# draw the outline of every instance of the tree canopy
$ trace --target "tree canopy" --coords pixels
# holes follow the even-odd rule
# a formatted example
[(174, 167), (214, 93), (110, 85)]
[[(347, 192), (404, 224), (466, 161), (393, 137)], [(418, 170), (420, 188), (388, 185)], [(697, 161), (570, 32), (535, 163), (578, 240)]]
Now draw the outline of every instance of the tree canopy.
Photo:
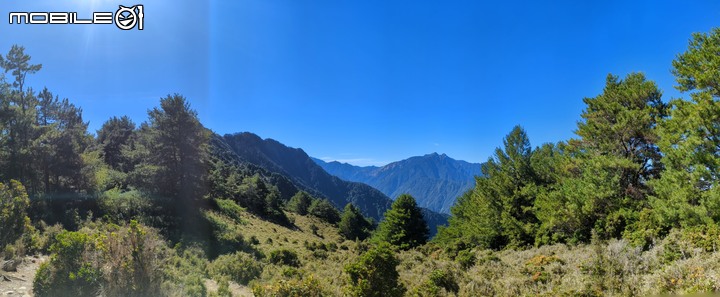
[(381, 222), (374, 236), (374, 240), (380, 242), (387, 242), (402, 249), (410, 249), (425, 244), (428, 239), (429, 231), (420, 209), (417, 205), (415, 200), (410, 194), (402, 194), (396, 198), (391, 207), (385, 214), (384, 218)]

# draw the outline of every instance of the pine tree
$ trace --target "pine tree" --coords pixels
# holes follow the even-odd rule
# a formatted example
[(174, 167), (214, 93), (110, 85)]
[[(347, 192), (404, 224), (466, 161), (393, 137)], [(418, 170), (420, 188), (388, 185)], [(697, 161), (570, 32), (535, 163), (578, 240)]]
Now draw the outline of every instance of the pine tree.
[(415, 200), (410, 194), (402, 194), (396, 198), (392, 205), (390, 210), (387, 211), (374, 236), (374, 241), (386, 242), (405, 250), (419, 246), (426, 243), (429, 235), (429, 231), (420, 209), (417, 205)]
[(324, 220), (329, 223), (334, 224), (340, 221), (340, 215), (338, 211), (328, 200), (324, 199), (314, 199), (308, 209), (308, 214), (315, 216)]
[(371, 226), (370, 222), (365, 218), (355, 206), (349, 203), (346, 206), (341, 217), (341, 219), (338, 225), (339, 233), (346, 238), (350, 240), (363, 240), (369, 236), (369, 230)]
[(288, 201), (288, 209), (300, 215), (306, 215), (311, 204), (313, 199), (307, 192), (303, 191), (299, 191)]
[(131, 169), (131, 165), (129, 160), (122, 152), (123, 147), (129, 144), (134, 131), (136, 127), (135, 123), (127, 116), (121, 117), (112, 117), (102, 125), (101, 129), (97, 131), (97, 143), (100, 145), (103, 159), (111, 168), (125, 172)]
[(476, 185), (473, 190), (460, 197), (451, 210), (452, 214), (448, 227), (441, 229), (437, 239), (456, 249), (460, 250), (476, 246), (495, 249), (507, 246), (526, 246), (532, 244), (538, 222), (533, 210), (535, 199), (534, 193), (536, 178), (531, 163), (532, 150), (526, 133), (521, 127), (517, 126), (503, 140), (504, 148), (497, 148), (493, 157), (488, 160), (482, 167), (482, 176), (476, 178)]
[(623, 78), (608, 74), (603, 92), (595, 97), (583, 99), (587, 106), (583, 112), (576, 133), (581, 138), (569, 140), (567, 147), (563, 144), (560, 150), (564, 157), (548, 156), (559, 174), (552, 178), (557, 184), (546, 187), (538, 195), (535, 208), (538, 217), (542, 223), (537, 236), (540, 243), (589, 241), (593, 230), (603, 239), (621, 236), (636, 220), (639, 215), (639, 210), (646, 206), (650, 188), (647, 182), (657, 177), (663, 169), (656, 130), (657, 123), (666, 115), (666, 106), (661, 100), (661, 93), (654, 82), (648, 81), (642, 73), (632, 73)]
[(138, 170), (140, 175), (151, 175), (146, 177), (152, 184), (151, 191), (165, 197), (178, 199), (185, 202), (200, 199), (204, 193), (206, 177), (208, 171), (207, 158), (209, 138), (209, 133), (198, 120), (197, 114), (182, 95), (174, 94), (161, 99), (160, 108), (154, 108), (148, 112), (149, 120), (139, 131), (143, 140), (140, 145), (145, 146), (147, 154), (144, 158), (142, 166)]
[(719, 102), (720, 98), (720, 55), (720, 28), (716, 28), (708, 33), (695, 33), (689, 42), (688, 49), (673, 61), (673, 73), (678, 84), (676, 88), (691, 98), (670, 100), (670, 117), (660, 124), (659, 131), (660, 140), (659, 145), (663, 153), (662, 161), (667, 168), (660, 178), (652, 183), (656, 194), (650, 201), (651, 209), (639, 228), (648, 229), (652, 235), (662, 235), (673, 227), (684, 227), (720, 221), (720, 157), (717, 152), (720, 147), (720, 106)]

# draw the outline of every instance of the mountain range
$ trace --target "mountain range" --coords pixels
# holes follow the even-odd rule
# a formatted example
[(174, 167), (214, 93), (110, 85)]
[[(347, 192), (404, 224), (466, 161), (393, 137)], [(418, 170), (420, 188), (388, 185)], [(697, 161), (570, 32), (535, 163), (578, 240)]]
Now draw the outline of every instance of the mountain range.
[(312, 159), (327, 172), (344, 180), (365, 183), (379, 190), (389, 197), (396, 197), (401, 194), (407, 193), (413, 196), (420, 206), (441, 213), (448, 213), (458, 197), (475, 186), (474, 177), (481, 174), (481, 164), (452, 159), (444, 154), (433, 153), (422, 156), (418, 156), (391, 163), (381, 167), (373, 166), (362, 167), (336, 161), (328, 162), (315, 158)]
[[(215, 137), (213, 141), (215, 149), (223, 151), (223, 158), (234, 161), (240, 165), (254, 170), (279, 188), (282, 196), (286, 198), (299, 190), (303, 190), (318, 198), (325, 198), (340, 210), (348, 203), (352, 203), (366, 216), (380, 222), (385, 211), (389, 209), (392, 203), (391, 199), (380, 191), (364, 183), (347, 181), (330, 174), (309, 157), (302, 149), (288, 147), (273, 139), (263, 139), (252, 133), (244, 132)], [(432, 234), (436, 233), (437, 226), (446, 224), (449, 216), (423, 208), (423, 214)]]

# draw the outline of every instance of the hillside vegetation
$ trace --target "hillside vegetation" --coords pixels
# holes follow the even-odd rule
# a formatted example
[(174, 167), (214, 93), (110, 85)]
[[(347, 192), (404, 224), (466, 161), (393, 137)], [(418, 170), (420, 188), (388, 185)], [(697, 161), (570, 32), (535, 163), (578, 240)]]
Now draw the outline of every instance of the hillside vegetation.
[[(720, 194), (718, 190), (720, 163), (720, 85), (720, 28), (693, 35), (688, 48), (672, 63), (679, 89), (691, 98), (663, 102), (659, 88), (642, 74), (608, 75), (603, 93), (584, 99), (585, 105), (574, 139), (532, 147), (525, 129), (517, 125), (506, 137), (491, 159), (485, 163), (473, 189), (460, 196), (448, 224), (432, 239), (428, 215), (411, 195), (401, 194), (392, 202), (381, 194), (369, 204), (383, 215), (371, 213), (358, 184), (349, 189), (318, 167), (300, 149), (290, 153), (280, 144), (266, 139), (265, 146), (250, 144), (252, 135), (217, 136), (203, 126), (186, 98), (178, 94), (166, 95), (139, 126), (127, 117), (111, 117), (94, 136), (88, 132), (80, 108), (44, 89), (38, 93), (26, 85), (25, 78), (41, 70), (21, 46), (13, 46), (0, 62), (7, 75), (0, 82), (0, 253), (3, 271), (13, 271), (30, 255), (47, 255), (32, 279), (35, 296), (227, 296), (252, 293), (256, 296), (631, 296), (668, 293), (715, 292), (720, 288), (720, 226)], [(341, 189), (336, 197), (319, 189)], [(3, 273), (0, 280), (13, 281)]]
[[(325, 198), (339, 210), (348, 204), (353, 204), (366, 216), (379, 221), (392, 203), (391, 199), (378, 190), (363, 183), (346, 181), (330, 174), (318, 165), (301, 149), (291, 148), (271, 139), (262, 139), (258, 136), (248, 132), (225, 135), (222, 139), (230, 151), (242, 163), (252, 164), (277, 175), (285, 177), (295, 186), (296, 190), (303, 190), (317, 197)], [(423, 214), (432, 234), (435, 234), (438, 226), (447, 224), (447, 215), (438, 213), (427, 209), (423, 209)]]
[(451, 207), (459, 196), (475, 186), (475, 177), (481, 174), (481, 165), (476, 163), (470, 163), (463, 161), (455, 160), (444, 154), (433, 153), (428, 155), (413, 157), (404, 160), (391, 163), (381, 167), (371, 166), (363, 167), (337, 162), (327, 162), (317, 159), (312, 160), (329, 173), (345, 180), (364, 183), (374, 187), (390, 197), (396, 197), (405, 193), (413, 195), (421, 206), (440, 213), (449, 213)]

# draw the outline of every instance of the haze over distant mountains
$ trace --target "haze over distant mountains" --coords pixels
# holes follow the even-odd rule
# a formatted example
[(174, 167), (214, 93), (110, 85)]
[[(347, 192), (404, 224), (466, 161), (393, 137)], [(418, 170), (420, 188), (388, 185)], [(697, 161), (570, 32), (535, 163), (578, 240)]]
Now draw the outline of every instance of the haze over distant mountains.
[[(235, 159), (244, 166), (252, 166), (261, 169), (256, 171), (262, 173), (275, 185), (279, 187), (281, 194), (287, 198), (298, 190), (304, 190), (318, 198), (325, 198), (341, 210), (347, 203), (351, 203), (358, 207), (364, 215), (373, 218), (377, 221), (381, 220), (385, 211), (391, 207), (392, 200), (380, 191), (366, 184), (344, 180), (328, 173), (314, 162), (302, 149), (288, 147), (279, 142), (272, 139), (263, 139), (253, 133), (243, 132), (245, 133), (228, 134), (215, 140), (216, 146), (225, 151), (228, 159)], [(424, 208), (423, 213), (432, 234), (436, 232), (437, 226), (446, 224), (448, 216)]]
[(455, 202), (457, 198), (475, 185), (475, 176), (481, 174), (481, 164), (468, 162), (454, 159), (444, 154), (433, 153), (422, 156), (413, 157), (400, 161), (391, 163), (382, 167), (372, 166), (361, 167), (335, 161), (327, 162), (316, 158), (312, 159), (329, 173), (344, 180), (365, 183), (379, 190), (389, 197), (394, 198), (403, 193), (408, 193), (415, 197), (420, 206), (441, 213), (449, 213), (450, 209)]

